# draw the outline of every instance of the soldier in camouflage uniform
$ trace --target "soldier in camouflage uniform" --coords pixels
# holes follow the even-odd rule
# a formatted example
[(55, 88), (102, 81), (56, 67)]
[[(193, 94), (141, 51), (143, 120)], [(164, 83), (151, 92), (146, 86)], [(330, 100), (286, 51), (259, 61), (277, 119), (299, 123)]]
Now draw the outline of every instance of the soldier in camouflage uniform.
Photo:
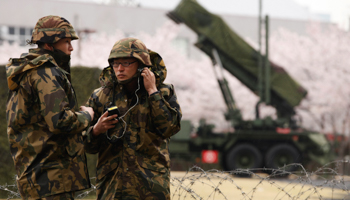
[[(162, 83), (166, 77), (166, 68), (162, 59), (156, 52), (147, 49), (145, 45), (139, 40), (134, 38), (125, 38), (115, 43), (112, 49), (108, 61), (111, 65), (105, 68), (100, 75), (101, 87), (95, 90), (88, 101), (86, 106), (91, 106), (95, 113), (93, 125), (86, 133), (85, 142), (85, 148), (88, 153), (98, 153), (97, 174), (97, 199), (129, 199), (142, 199), (157, 200), (170, 199), (170, 166), (169, 147), (170, 137), (180, 130), (181, 110), (177, 100), (173, 85)], [(107, 107), (117, 106), (120, 114), (108, 116)]]
[(83, 106), (79, 110), (70, 78), (70, 55), (73, 48), (70, 41), (78, 38), (71, 24), (64, 18), (57, 16), (47, 16), (38, 20), (33, 32), (30, 43), (37, 44), (38, 48), (30, 49), (28, 53), (22, 54), (20, 58), (12, 58), (6, 68), (9, 91), (6, 114), (7, 120), (7, 131), (9, 139), (11, 152), (17, 174), (17, 183), (19, 191), (23, 199), (45, 199), (49, 200), (64, 199), (74, 199), (74, 191), (82, 190), (90, 187), (90, 181), (88, 175), (83, 140), (81, 132), (88, 128), (93, 117), (93, 109)]

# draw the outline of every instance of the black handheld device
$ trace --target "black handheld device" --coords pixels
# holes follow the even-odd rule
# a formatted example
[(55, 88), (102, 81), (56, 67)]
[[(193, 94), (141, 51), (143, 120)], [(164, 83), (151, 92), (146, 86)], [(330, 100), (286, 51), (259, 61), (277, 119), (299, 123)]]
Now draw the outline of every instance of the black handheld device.
[(107, 109), (108, 111), (108, 116), (114, 115), (116, 114), (119, 116), (117, 117), (119, 120), (120, 114), (119, 110), (117, 106), (112, 106), (114, 107), (111, 107)]
[[(108, 117), (109, 116), (117, 114), (117, 119), (120, 120), (120, 114), (119, 110), (117, 106), (112, 106), (107, 109), (108, 113)], [(106, 135), (109, 142), (113, 144), (116, 144), (121, 141), (120, 140), (121, 137), (118, 137), (114, 135), (110, 137), (109, 138), (110, 130), (112, 129), (110, 129), (106, 131)]]

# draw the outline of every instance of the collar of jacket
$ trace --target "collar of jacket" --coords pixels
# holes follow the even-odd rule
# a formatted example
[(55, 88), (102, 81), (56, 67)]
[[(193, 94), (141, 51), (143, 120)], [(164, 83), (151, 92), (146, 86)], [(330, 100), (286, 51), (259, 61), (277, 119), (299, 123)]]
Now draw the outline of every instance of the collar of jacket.
[[(19, 86), (21, 79), (25, 73), (29, 70), (40, 67), (41, 66), (46, 63), (50, 62), (51, 63), (55, 66), (59, 67), (54, 59), (51, 54), (51, 51), (40, 48), (36, 48), (34, 49), (30, 49), (28, 54), (24, 54), (19, 58), (11, 58), (9, 62), (6, 66), (6, 71), (8, 86), (10, 90), (16, 90)], [(66, 70), (65, 73), (67, 73)]]

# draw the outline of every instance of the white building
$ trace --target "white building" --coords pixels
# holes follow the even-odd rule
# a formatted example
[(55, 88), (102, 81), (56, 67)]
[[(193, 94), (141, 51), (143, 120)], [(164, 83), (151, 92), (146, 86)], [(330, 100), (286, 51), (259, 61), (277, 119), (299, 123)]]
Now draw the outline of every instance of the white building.
[[(2, 41), (17, 42), (21, 45), (25, 45), (27, 40), (31, 39), (31, 33), (37, 20), (42, 17), (48, 15), (58, 15), (63, 17), (72, 23), (76, 30), (84, 32), (99, 32), (112, 33), (118, 29), (122, 30), (127, 35), (134, 35), (140, 32), (145, 32), (149, 34), (155, 33), (156, 29), (161, 26), (169, 19), (165, 14), (171, 10), (140, 7), (120, 6), (115, 4), (110, 5), (57, 0), (0, 0), (0, 46)], [(305, 34), (306, 26), (309, 24), (310, 14), (306, 8), (299, 6), (291, 0), (282, 0), (285, 2), (284, 7), (277, 7), (276, 11), (270, 10), (281, 0), (269, 0), (271, 6), (267, 4), (265, 12), (271, 13), (270, 22), (270, 31), (272, 32), (282, 27), (301, 34)], [(249, 38), (256, 43), (258, 36), (258, 9), (248, 8), (253, 1), (257, 3), (257, 0), (236, 1), (231, 2), (240, 2), (242, 8), (246, 8), (247, 15), (243, 15), (243, 12), (239, 12), (240, 8), (233, 6), (232, 12), (237, 12), (239, 15), (220, 14), (232, 29), (244, 38)], [(190, 57), (196, 57), (196, 51), (199, 51), (192, 45), (196, 40), (196, 35), (188, 28), (182, 25), (179, 37), (177, 40), (187, 52)], [(293, 17), (291, 13), (297, 13), (297, 17)], [(324, 26), (330, 22), (323, 22)], [(255, 17), (252, 13), (256, 12)], [(285, 18), (282, 17), (285, 12)]]

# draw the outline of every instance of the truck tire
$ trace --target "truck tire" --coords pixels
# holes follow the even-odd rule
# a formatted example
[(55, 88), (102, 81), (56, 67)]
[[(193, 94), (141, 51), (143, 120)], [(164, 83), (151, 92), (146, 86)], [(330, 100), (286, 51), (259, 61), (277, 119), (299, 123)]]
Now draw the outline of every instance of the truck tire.
[(287, 144), (279, 144), (270, 148), (267, 152), (265, 156), (265, 167), (268, 168), (266, 172), (274, 176), (279, 177), (284, 177), (289, 176), (290, 172), (294, 171), (298, 168), (298, 164), (300, 164), (301, 158), (301, 156), (299, 152), (296, 148), (291, 145)]
[(233, 171), (233, 172), (236, 176), (245, 177), (250, 177), (251, 175), (250, 171), (252, 169), (261, 167), (262, 159), (262, 155), (258, 149), (252, 145), (250, 144), (239, 144), (230, 150), (226, 156), (226, 166), (229, 171)]

